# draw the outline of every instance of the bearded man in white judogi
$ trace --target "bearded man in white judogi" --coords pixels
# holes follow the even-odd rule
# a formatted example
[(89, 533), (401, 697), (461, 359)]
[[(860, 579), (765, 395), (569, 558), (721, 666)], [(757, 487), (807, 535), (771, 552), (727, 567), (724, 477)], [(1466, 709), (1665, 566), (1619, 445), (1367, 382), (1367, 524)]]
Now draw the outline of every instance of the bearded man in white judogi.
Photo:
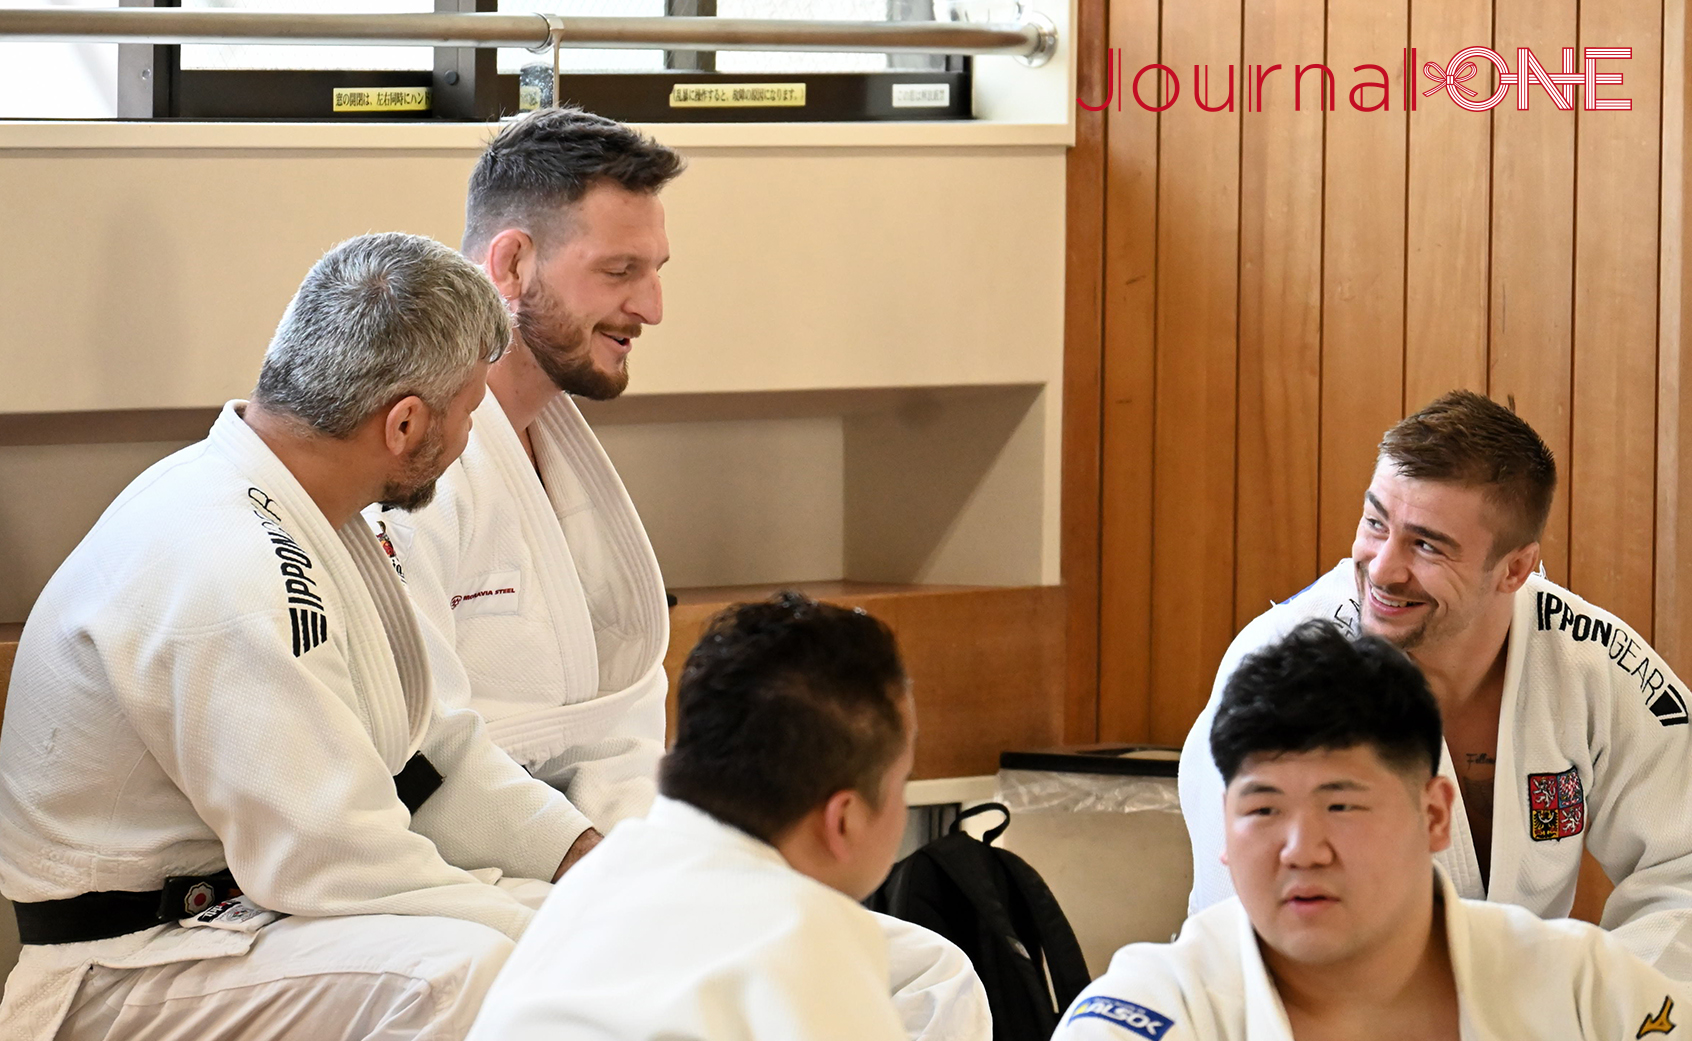
[(1226, 684), (1211, 733), (1212, 754), (1225, 779), (1224, 854), (1237, 894), (1188, 919), (1175, 943), (1125, 946), (1070, 1008), (1053, 1041), (1459, 1041), (1604, 1041), (1671, 1036), (1692, 1008), (1692, 989), (1633, 956), (1613, 933), (1574, 920), (1546, 921), (1517, 906), (1463, 899), (1432, 855), (1450, 844), (1457, 785), (1437, 770), (1443, 749), (1438, 708), (1416, 666), (1384, 640), (1367, 636), (1354, 643), (1332, 622), (1316, 620), (1243, 660)]
[(397, 575), (358, 512), (373, 499), (414, 508), (464, 446), (489, 363), (508, 344), (509, 318), (486, 277), (454, 251), (424, 238), (388, 233), (340, 244), (312, 269), (278, 327), (252, 400), (228, 404), (205, 440), (155, 464), (120, 495), (48, 584), (24, 628), (0, 738), (0, 889), (16, 904), (24, 948), (0, 1009), (0, 1035), (14, 1041), (99, 1039), (461, 1038), (487, 987), (559, 871), (572, 837), (569, 805), (489, 742), (476, 714), (437, 705), (418, 621)]
[[(684, 167), (680, 155), (621, 124), (574, 109), (546, 109), (505, 126), (479, 161), (470, 181), (464, 251), (488, 273), (514, 313), (516, 331), (510, 351), (489, 370), (489, 389), (463, 457), (442, 478), (437, 502), (424, 511), (367, 513), (403, 569), (420, 608), (452, 646), (432, 649), (444, 700), (482, 713), (495, 740), (522, 765), (567, 795), (574, 807), (572, 859), (586, 853), (610, 827), (651, 807), (665, 731), (667, 602), (656, 558), (624, 485), (572, 399), (612, 400), (630, 379), (626, 361), (641, 330), (664, 317), (659, 272), (670, 256), (659, 192)], [(984, 1038), (988, 1016), (979, 982), (962, 950), (924, 928), (877, 915), (889, 937), (892, 989), (912, 1036), (934, 1039)]]
[(1452, 843), (1437, 858), (1462, 897), (1519, 905), (1546, 919), (1566, 916), (1572, 908), (1584, 847), (1616, 885), (1601, 920), (1634, 953), (1676, 979), (1692, 979), (1692, 817), (1678, 810), (1692, 795), (1692, 749), (1685, 688), (1667, 664), (1625, 622), (1538, 574), (1539, 542), (1555, 489), (1555, 463), (1541, 438), (1508, 409), (1472, 392), (1452, 392), (1398, 423), (1384, 437), (1349, 560), (1245, 626), (1221, 662), (1211, 702), (1192, 728), (1181, 757), (1180, 796), (1195, 856), (1190, 914), (1229, 896), (1232, 886), (1218, 859), (1223, 833), (1223, 781), (1209, 754), (1208, 734), (1223, 687), (1241, 659), (1313, 617), (1384, 637), (1406, 651), (1425, 673), (1443, 714), (1446, 748), (1439, 770), (1459, 785)]
[(904, 787), (913, 759), (917, 720), (895, 643), (887, 627), (869, 615), (790, 594), (729, 609), (713, 621), (689, 658), (679, 685), (676, 745), (662, 763), (662, 795), (646, 818), (624, 822), (556, 888), (491, 990), (471, 1036), (474, 1041), (537, 1041), (566, 1038), (632, 1041), (684, 1038), (706, 1041), (899, 1041), (907, 1034), (887, 994), (887, 949), (875, 918), (858, 903), (886, 877), (905, 825)]

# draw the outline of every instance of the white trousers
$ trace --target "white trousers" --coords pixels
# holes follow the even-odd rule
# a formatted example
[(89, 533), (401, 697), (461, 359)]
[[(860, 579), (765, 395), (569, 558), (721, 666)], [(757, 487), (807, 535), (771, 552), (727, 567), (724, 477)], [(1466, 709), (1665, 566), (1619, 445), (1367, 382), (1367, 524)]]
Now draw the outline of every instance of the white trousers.
[(905, 1029), (913, 1041), (989, 1041), (992, 1037), (991, 1015), (983, 985), (964, 951), (931, 930), (890, 916), (873, 913), (887, 938), (893, 1003)]
[[(60, 1041), (460, 1041), (467, 1034), (487, 991), (515, 944), (502, 933), (477, 923), (440, 917), (367, 915), (331, 918), (285, 918), (261, 929), (247, 954), (126, 970), (90, 968), (56, 1037)], [(538, 907), (552, 886), (528, 879), (501, 879), (499, 885), (529, 907)]]
[(455, 919), (383, 915), (334, 918), (287, 918), (263, 928), (247, 954), (127, 970), (92, 967), (56, 1037), (63, 1041), (256, 1041), (290, 1038), (318, 1041), (460, 1041), (468, 1031), (483, 997), (514, 945), (506, 936), (488, 927)]

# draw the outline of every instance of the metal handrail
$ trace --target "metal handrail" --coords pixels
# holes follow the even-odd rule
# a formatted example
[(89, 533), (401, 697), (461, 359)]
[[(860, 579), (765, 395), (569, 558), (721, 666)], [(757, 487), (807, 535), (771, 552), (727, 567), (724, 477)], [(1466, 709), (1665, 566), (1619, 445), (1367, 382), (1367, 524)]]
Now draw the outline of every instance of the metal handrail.
[(1056, 47), (1055, 27), (1041, 15), (1019, 24), (766, 20), (705, 17), (564, 17), (553, 15), (474, 13), (403, 13), (381, 14), (299, 13), (167, 8), (79, 9), (0, 9), (0, 39), (31, 42), (67, 41), (172, 44), (194, 43), (265, 44), (427, 45), (437, 47), (518, 46), (537, 51), (552, 47), (699, 50), (843, 51), (1009, 55), (1040, 65)]

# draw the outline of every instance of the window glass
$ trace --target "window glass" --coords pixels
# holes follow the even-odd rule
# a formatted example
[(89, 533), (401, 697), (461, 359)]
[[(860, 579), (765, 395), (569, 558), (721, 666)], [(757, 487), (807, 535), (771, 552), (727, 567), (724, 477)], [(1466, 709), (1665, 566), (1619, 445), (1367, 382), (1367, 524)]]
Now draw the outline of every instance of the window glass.
[[(0, 118), (96, 119), (116, 117), (117, 44), (0, 42)], [(0, 8), (53, 7), (116, 7), (115, 0), (0, 0)]]
[[(326, 69), (373, 70), (432, 70), (434, 53), (430, 47), (382, 47), (378, 46), (304, 45), (271, 46), (199, 44), (181, 46), (181, 69)], [(183, 9), (239, 9), (312, 13), (341, 13), (353, 6), (345, 0), (181, 0)], [(433, 12), (433, 0), (356, 0), (357, 13)]]
[[(899, 0), (718, 0), (717, 15), (726, 18), (799, 19), (861, 21), (888, 21), (890, 7)], [(723, 51), (717, 53), (717, 70), (724, 72), (777, 72), (800, 71), (815, 72), (884, 70), (888, 67), (888, 55), (881, 53), (851, 53)]]

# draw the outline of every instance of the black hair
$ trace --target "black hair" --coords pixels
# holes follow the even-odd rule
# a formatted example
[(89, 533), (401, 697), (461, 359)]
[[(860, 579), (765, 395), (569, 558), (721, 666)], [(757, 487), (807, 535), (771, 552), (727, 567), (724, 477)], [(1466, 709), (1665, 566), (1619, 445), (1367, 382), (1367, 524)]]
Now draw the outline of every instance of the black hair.
[(1246, 656), (1227, 681), (1210, 733), (1211, 754), (1226, 783), (1231, 783), (1247, 757), (1369, 746), (1394, 770), (1437, 772), (1443, 747), (1440, 712), (1419, 668), (1395, 646), (1376, 636), (1349, 638), (1334, 623), (1319, 619), (1302, 623), (1283, 639)]
[(611, 183), (633, 193), (656, 193), (683, 170), (686, 162), (673, 150), (619, 122), (573, 107), (538, 109), (505, 126), (482, 154), (472, 173), (468, 190), (463, 252), (478, 260), (495, 234), (516, 226), (538, 237), (561, 221), (565, 208), (577, 203), (595, 183)]
[(660, 766), (660, 791), (770, 843), (840, 790), (856, 790), (879, 809), (882, 780), (905, 746), (908, 724), (900, 708), (906, 696), (906, 675), (889, 627), (861, 610), (820, 603), (792, 591), (763, 602), (734, 605), (716, 616), (689, 655), (679, 681), (676, 739)]

